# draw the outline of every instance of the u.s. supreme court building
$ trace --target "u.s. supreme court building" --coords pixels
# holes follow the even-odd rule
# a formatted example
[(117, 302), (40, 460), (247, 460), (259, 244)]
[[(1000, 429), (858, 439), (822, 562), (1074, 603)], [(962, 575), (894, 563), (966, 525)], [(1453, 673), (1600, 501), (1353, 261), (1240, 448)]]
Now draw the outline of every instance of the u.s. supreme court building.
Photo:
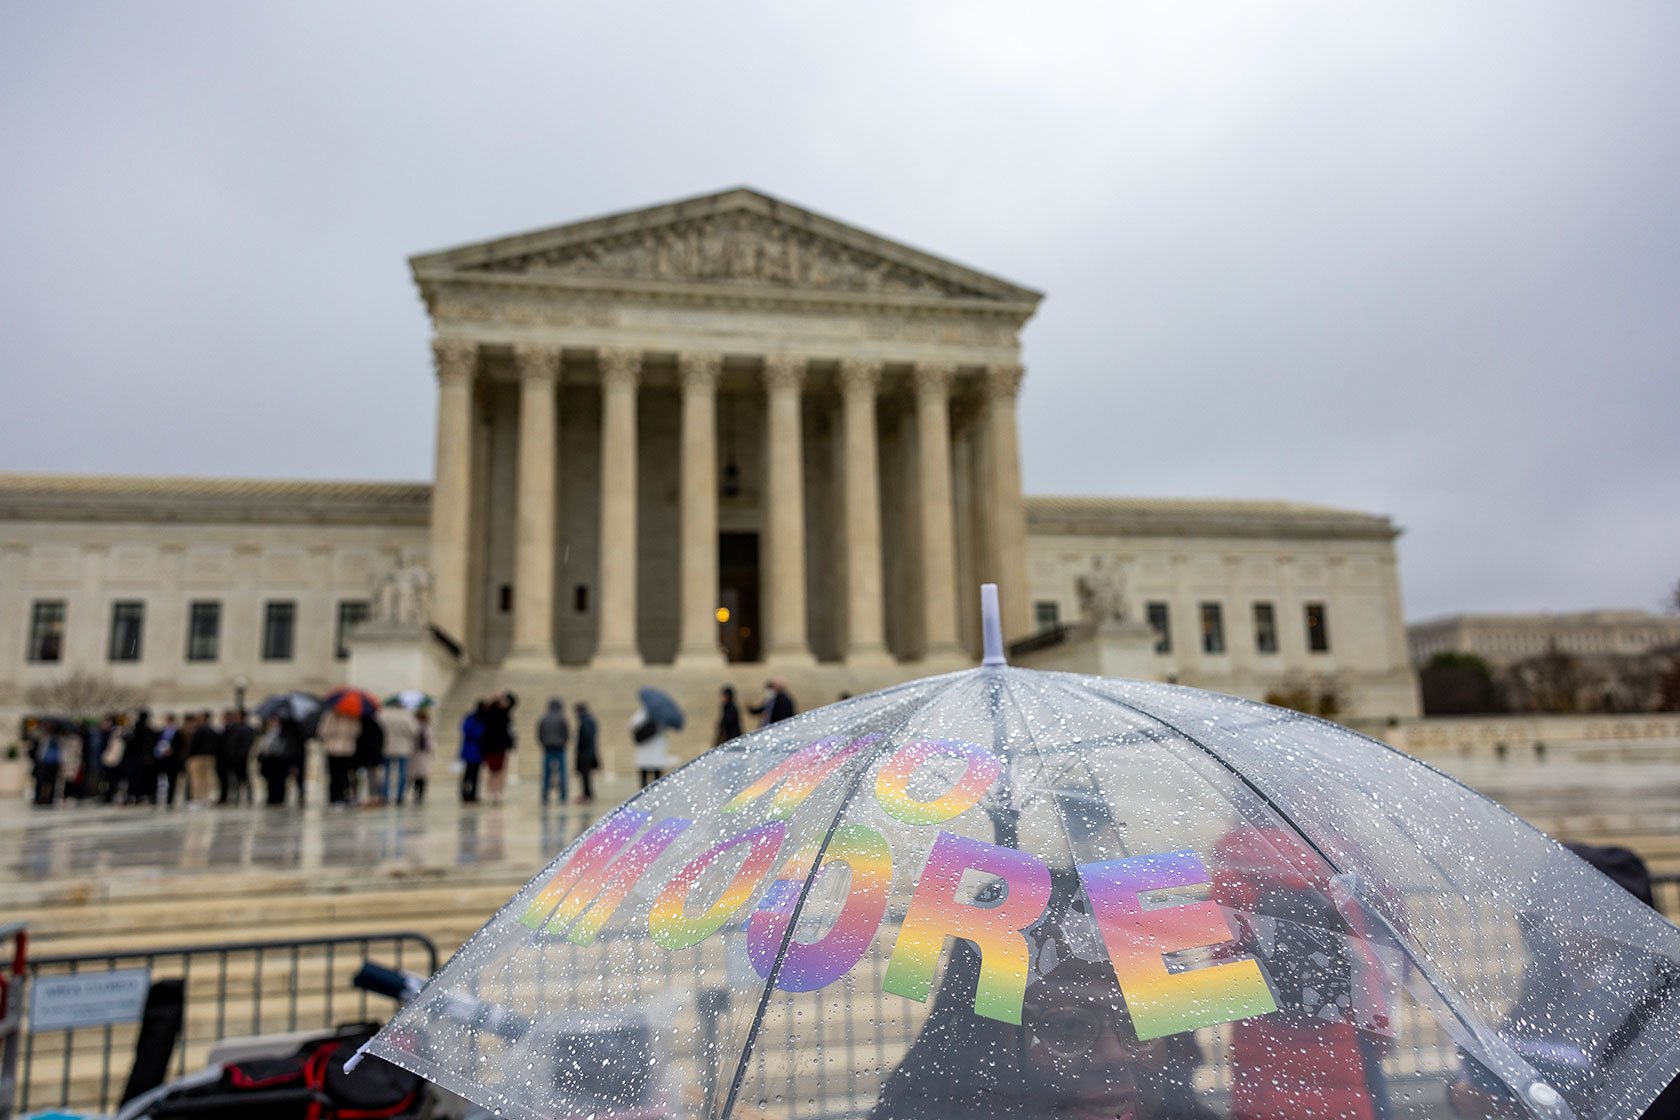
[(1023, 382), (1019, 337), (1041, 294), (744, 188), (414, 257), (412, 271), (432, 321), (438, 413), (432, 484), (0, 475), (0, 711), (10, 734), (33, 686), (84, 668), (135, 688), (156, 710), (213, 707), (287, 688), (422, 686), (440, 697), (444, 730), (472, 697), (510, 686), (527, 701), (519, 722), (530, 723), (548, 695), (591, 701), (602, 719), (608, 765), (627, 765), (622, 723), (643, 683), (677, 693), (700, 728), (674, 740), (684, 755), (706, 748), (717, 686), (731, 682), (750, 699), (767, 677), (785, 677), (802, 706), (977, 661), (979, 583), (1000, 584), (1007, 632), (1026, 662), (1127, 671), (1257, 697), (1287, 680), (1334, 684), (1355, 719), (1416, 715), (1392, 544), (1398, 530), (1383, 516), (1282, 503), (1023, 497), (1016, 409)]

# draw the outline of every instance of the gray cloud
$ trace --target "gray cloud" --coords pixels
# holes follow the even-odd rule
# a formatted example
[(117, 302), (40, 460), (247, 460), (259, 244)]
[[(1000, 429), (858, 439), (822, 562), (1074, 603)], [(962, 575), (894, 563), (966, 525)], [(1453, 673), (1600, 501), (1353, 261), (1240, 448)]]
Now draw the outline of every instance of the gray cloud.
[(1680, 461), (1671, 432), (1680, 401), (1680, 70), (1671, 64), (1680, 10), (1667, 3), (1016, 6), (1012, 5), (452, 6), (10, 5), (0, 12), (0, 324), (6, 421), (0, 469), (420, 478), (429, 475), (433, 403), (424, 315), (405, 272), (407, 254), (744, 183), (1049, 292), (1025, 339), (1030, 376), (1022, 413), (1026, 484), (1034, 492), (1281, 497), (1387, 512), (1408, 529), (1400, 548), (1409, 616), (1464, 610), (1651, 606), (1680, 573)]

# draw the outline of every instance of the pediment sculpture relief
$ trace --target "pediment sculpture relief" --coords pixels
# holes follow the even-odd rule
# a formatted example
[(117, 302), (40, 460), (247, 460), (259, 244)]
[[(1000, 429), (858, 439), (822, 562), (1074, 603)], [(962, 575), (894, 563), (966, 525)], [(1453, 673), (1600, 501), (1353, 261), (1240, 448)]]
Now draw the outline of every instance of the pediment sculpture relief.
[(552, 272), (574, 277), (683, 283), (718, 283), (844, 292), (920, 294), (953, 297), (983, 297), (985, 293), (780, 223), (760, 215), (745, 213), (705, 217), (652, 229), (502, 259), (481, 267), (494, 272)]

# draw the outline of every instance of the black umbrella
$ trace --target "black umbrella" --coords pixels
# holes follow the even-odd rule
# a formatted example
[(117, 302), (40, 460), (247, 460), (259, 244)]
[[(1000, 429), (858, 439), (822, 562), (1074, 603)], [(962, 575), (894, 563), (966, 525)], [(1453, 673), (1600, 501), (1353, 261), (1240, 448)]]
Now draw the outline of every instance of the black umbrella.
[(643, 687), (638, 692), (638, 699), (647, 713), (655, 722), (675, 730), (681, 730), (685, 723), (684, 712), (667, 693), (653, 687)]

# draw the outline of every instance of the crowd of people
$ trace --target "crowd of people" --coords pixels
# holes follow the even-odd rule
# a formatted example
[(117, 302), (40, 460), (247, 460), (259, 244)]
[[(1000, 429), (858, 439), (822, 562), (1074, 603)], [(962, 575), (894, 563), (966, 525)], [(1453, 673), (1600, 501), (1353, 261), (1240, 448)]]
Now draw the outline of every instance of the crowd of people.
[[(34, 804), (48, 807), (60, 801), (193, 807), (256, 803), (259, 783), (266, 806), (304, 805), (309, 742), (319, 740), (327, 779), (327, 804), (338, 807), (419, 804), (425, 799), (434, 754), (430, 708), (390, 703), (354, 716), (330, 707), (305, 719), (280, 714), (259, 723), (243, 709), (165, 714), (158, 724), (144, 708), (128, 716), (112, 713), (97, 721), (43, 720), (26, 737), (34, 781)], [(569, 803), (569, 775), (578, 778), (577, 805), (594, 802), (593, 775), (601, 768), (598, 725), (586, 702), (575, 703), (570, 714), (561, 699), (552, 697), (534, 725), (535, 740), (542, 753), (540, 803)], [(504, 802), (509, 755), (517, 746), (514, 693), (505, 690), (476, 701), (460, 722), (459, 793), (462, 804)], [(666, 734), (672, 728), (642, 705), (627, 726), (642, 787), (658, 779), (674, 761)], [(745, 709), (765, 726), (795, 715), (795, 704), (784, 680), (766, 680), (762, 698)], [(711, 741), (721, 744), (743, 734), (743, 715), (733, 687), (722, 687)]]

